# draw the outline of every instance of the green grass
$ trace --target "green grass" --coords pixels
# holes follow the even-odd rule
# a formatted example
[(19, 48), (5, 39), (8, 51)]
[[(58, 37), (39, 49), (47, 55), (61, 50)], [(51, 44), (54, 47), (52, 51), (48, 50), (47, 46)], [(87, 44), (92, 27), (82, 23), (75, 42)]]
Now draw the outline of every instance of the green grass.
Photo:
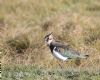
[(2, 80), (49, 80), (47, 79), (56, 80), (67, 80), (65, 79), (70, 80), (99, 80), (100, 78), (100, 71), (92, 72), (84, 70), (81, 70), (81, 71), (77, 69), (74, 68), (68, 69), (67, 68), (63, 69), (59, 68), (55, 69), (51, 69), (47, 70), (49, 69), (43, 69), (45, 68), (30, 66), (32, 67), (28, 66), (30, 67), (17, 66), (11, 67), (13, 66), (9, 66), (7, 67), (3, 67), (2, 70)]

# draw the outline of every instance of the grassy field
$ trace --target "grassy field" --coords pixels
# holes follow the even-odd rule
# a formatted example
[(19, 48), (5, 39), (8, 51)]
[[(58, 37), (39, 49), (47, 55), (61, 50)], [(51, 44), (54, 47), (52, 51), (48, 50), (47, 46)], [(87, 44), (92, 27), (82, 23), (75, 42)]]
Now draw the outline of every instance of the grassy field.
[(12, 69), (10, 65), (9, 67), (4, 67), (3, 69), (2, 76), (2, 80), (99, 80), (100, 78), (100, 71), (95, 71), (97, 72), (92, 71), (88, 71), (84, 69), (82, 70), (80, 70), (76, 68), (69, 68), (71, 69), (67, 68), (61, 69), (62, 68), (50, 69), (46, 69), (35, 66), (35, 67), (33, 66), (29, 67), (31, 66), (25, 67), (26, 66), (22, 67), (24, 66), (17, 67), (19, 66), (13, 66)]
[[(0, 0), (0, 58), (2, 66), (2, 79), (5, 80), (67, 80), (99, 80), (100, 78), (100, 1), (98, 0)], [(86, 60), (72, 60), (65, 62), (60, 61), (56, 59), (52, 56), (50, 51), (47, 47), (44, 42), (44, 37), (47, 33), (51, 33), (49, 32), (53, 32), (54, 35), (56, 40), (60, 40), (69, 44), (73, 48), (78, 51), (85, 54), (89, 54), (90, 57)]]

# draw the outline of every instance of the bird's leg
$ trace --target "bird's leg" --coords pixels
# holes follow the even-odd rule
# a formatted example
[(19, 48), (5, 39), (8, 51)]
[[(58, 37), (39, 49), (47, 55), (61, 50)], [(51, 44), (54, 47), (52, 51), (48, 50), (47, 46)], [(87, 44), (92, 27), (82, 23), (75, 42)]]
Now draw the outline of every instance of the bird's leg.
[(59, 63), (60, 68), (62, 69), (62, 65)]
[(80, 69), (86, 65), (87, 63), (88, 65), (88, 61), (86, 61), (80, 64), (79, 69)]
[(61, 63), (59, 63), (60, 68), (63, 70), (64, 69), (63, 65), (64, 67), (63, 63), (64, 65), (64, 61), (61, 61)]
[(57, 60), (58, 66), (62, 69), (61, 63), (59, 63), (59, 60)]

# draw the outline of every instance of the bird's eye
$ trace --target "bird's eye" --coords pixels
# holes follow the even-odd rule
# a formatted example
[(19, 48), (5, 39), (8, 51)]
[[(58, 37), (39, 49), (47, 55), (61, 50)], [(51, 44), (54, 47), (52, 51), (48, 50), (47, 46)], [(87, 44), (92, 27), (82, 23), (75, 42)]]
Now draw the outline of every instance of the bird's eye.
[(45, 40), (48, 41), (50, 39), (48, 38)]

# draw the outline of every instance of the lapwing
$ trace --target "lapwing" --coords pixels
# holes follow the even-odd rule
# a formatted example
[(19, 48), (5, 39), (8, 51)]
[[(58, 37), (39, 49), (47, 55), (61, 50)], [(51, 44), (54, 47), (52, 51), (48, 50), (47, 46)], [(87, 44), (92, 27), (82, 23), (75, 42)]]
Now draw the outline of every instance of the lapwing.
[(55, 40), (52, 33), (50, 33), (46, 35), (45, 38), (45, 42), (50, 49), (53, 56), (57, 58), (58, 59), (63, 60), (61, 61), (66, 61), (70, 59), (80, 58), (84, 58), (85, 59), (89, 57), (89, 55), (83, 55), (79, 52), (70, 47), (69, 46), (68, 44), (64, 44), (60, 42)]

